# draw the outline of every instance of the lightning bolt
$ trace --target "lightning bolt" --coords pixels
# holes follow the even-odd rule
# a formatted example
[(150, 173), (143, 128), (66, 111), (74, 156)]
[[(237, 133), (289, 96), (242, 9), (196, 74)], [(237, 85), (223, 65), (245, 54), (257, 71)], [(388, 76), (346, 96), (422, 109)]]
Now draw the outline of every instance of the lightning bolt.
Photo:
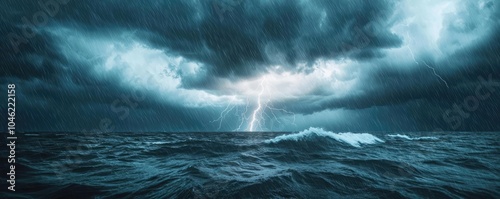
[(217, 130), (221, 130), (220, 129), (222, 125), (222, 123), (227, 114), (233, 110), (235, 106), (233, 105), (232, 100), (220, 114), (219, 118), (218, 118), (215, 120), (211, 121), (211, 123), (213, 123), (219, 121), (219, 125)]
[(263, 84), (265, 80), (266, 79), (262, 79), (260, 83), (261, 89), (261, 90), (258, 95), (257, 100), (257, 108), (253, 111), (252, 118), (250, 122), (249, 129), (249, 131), (254, 131), (254, 127), (255, 123), (257, 120), (256, 115), (257, 117), (257, 113), (261, 110), (262, 106), (261, 101), (262, 94), (264, 93), (265, 88)]
[(295, 113), (288, 111), (284, 109), (280, 109), (269, 106), (266, 105), (266, 108), (270, 109), (276, 120), (280, 123), (273, 111), (281, 111), (285, 113), (293, 116), (293, 120), (291, 124), (295, 126), (297, 126), (295, 122), (296, 121), (296, 117)]
[[(273, 107), (269, 105), (270, 100), (267, 100), (266, 105), (265, 103), (265, 108), (271, 110), (271, 113), (276, 121), (280, 124), (282, 124), (274, 112), (276, 111), (280, 111), (286, 114), (293, 115), (293, 118), (292, 125), (297, 126), (295, 123), (295, 118), (296, 120), (295, 113), (288, 111), (284, 109), (281, 109)], [(271, 93), (268, 89), (268, 95), (271, 96)], [(325, 73), (324, 69), (320, 69), (324, 71)], [(319, 68), (320, 67), (316, 68), (319, 69)], [(266, 115), (269, 117), (267, 114)]]
[[(406, 45), (406, 46), (410, 53), (414, 61), (417, 65), (419, 65), (418, 61), (417, 61), (411, 48), (410, 49), (410, 44)], [(412, 38), (410, 37), (408, 32), (407, 31), (407, 36), (409, 39), (409, 44), (410, 42), (411, 40), (412, 42)]]
[[(269, 105), (270, 101), (269, 99), (264, 103), (262, 99), (262, 95), (266, 90), (269, 97), (273, 94), (269, 91), (265, 85), (266, 83), (266, 79), (262, 79), (260, 83), (261, 90), (257, 96), (257, 106), (252, 113), (251, 119), (249, 125), (249, 131), (254, 131), (257, 124), (262, 125), (261, 121), (265, 121), (263, 117), (263, 116), (267, 116), (268, 118), (272, 120), (272, 119), (276, 120), (279, 124), (283, 124), (282, 123), (278, 117), (275, 112), (278, 111), (282, 112), (286, 114), (293, 115), (293, 118), (292, 125), (296, 126), (295, 121), (296, 117), (295, 113), (288, 111), (284, 109), (276, 108)], [(266, 113), (267, 108), (268, 109), (270, 110), (270, 114)]]
[(430, 66), (424, 61), (423, 62), (424, 64), (433, 71), (434, 75), (440, 79), (446, 86), (448, 89), (449, 87), (447, 83), (441, 76), (437, 74), (434, 68)]
[[(273, 94), (268, 88), (266, 78), (262, 78), (259, 85), (260, 89), (259, 93), (256, 97), (256, 106), (249, 116), (246, 115), (249, 111), (249, 101), (247, 97), (244, 112), (239, 113), (241, 109), (231, 101), (221, 112), (218, 118), (209, 122), (213, 123), (218, 122), (218, 126), (217, 130), (220, 130), (222, 126), (224, 120), (230, 112), (236, 112), (235, 113), (234, 116), (239, 117), (239, 126), (231, 131), (239, 131), (243, 129), (245, 122), (248, 122), (247, 131), (256, 131), (259, 127), (264, 125), (267, 118), (271, 120), (276, 120), (278, 124), (283, 124), (276, 112), (281, 112), (288, 115), (293, 115), (293, 121), (290, 123), (295, 126), (296, 117), (295, 113), (286, 110), (282, 108), (275, 108), (270, 105), (270, 99), (264, 100), (264, 95), (265, 91), (268, 96), (270, 96)], [(266, 112), (268, 109), (270, 113)]]
[(249, 106), (248, 100), (247, 98), (246, 102), (245, 111), (241, 114), (240, 119), (241, 121), (238, 127), (232, 131), (239, 131), (241, 129), (243, 124), (248, 118), (245, 116), (248, 110), (248, 104)]
[[(445, 85), (448, 89), (449, 87), (447, 83), (441, 76), (436, 73), (435, 68), (434, 68), (430, 66), (424, 61), (423, 62), (427, 67), (428, 68), (432, 70), (434, 75), (435, 76), (441, 80)], [(418, 66), (419, 64), (419, 63), (416, 59), (412, 50), (410, 47), (410, 42), (406, 46), (410, 53), (414, 61)], [(407, 36), (409, 39), (409, 41), (413, 41), (412, 40), (412, 39), (407, 31)]]

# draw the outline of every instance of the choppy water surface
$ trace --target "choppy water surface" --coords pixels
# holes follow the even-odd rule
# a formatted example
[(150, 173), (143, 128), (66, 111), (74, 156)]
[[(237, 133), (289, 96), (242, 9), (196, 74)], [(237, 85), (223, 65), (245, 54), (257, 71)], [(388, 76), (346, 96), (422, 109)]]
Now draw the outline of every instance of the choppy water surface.
[(484, 132), (423, 133), (419, 132), (397, 133), (336, 133), (312, 128), (301, 132), (287, 133), (123, 133), (98, 134), (54, 133), (25, 134), (18, 142), (17, 191), (15, 195), (30, 198), (116, 198), (127, 197), (152, 198), (348, 198), (500, 198), (500, 133)]

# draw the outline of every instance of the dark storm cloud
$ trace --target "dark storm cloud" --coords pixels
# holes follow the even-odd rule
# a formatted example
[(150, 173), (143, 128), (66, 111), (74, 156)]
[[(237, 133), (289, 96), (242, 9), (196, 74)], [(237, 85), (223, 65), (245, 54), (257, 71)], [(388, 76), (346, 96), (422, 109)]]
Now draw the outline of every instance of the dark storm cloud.
[[(57, 46), (60, 41), (42, 28), (37, 31), (35, 36), (29, 39), (28, 43), (22, 45), (18, 54), (13, 51), (8, 37), (2, 37), (0, 56), (3, 62), (0, 75), (0, 84), (5, 88), (7, 84), (15, 83), (17, 103), (16, 122), (20, 131), (88, 131), (96, 129), (100, 130), (100, 124), (103, 120), (112, 122), (115, 131), (147, 130), (152, 131), (174, 131), (181, 130), (201, 131), (207, 128), (205, 122), (215, 117), (214, 113), (205, 110), (193, 108), (184, 108), (166, 104), (162, 102), (145, 87), (133, 89), (118, 84), (119, 80), (117, 76), (110, 76), (104, 79), (97, 76), (91, 71), (95, 62), (91, 61), (81, 61), (69, 59)], [(2, 22), (1, 34), (5, 36), (11, 33), (22, 35), (22, 26), (17, 24), (9, 24), (16, 21), (12, 15), (6, 15), (13, 18)], [(32, 10), (26, 11), (26, 16), (39, 10)], [(139, 100), (133, 97), (135, 95), (144, 96)], [(4, 102), (1, 107), (8, 103)]]
[[(396, 47), (401, 44), (400, 38), (382, 27), (389, 28), (384, 20), (391, 14), (394, 4), (387, 1), (312, 1), (308, 2), (290, 1), (235, 1), (231, 8), (224, 7), (217, 9), (224, 1), (151, 1), (147, 3), (134, 1), (125, 3), (121, 1), (70, 1), (68, 4), (60, 7), (61, 11), (52, 19), (58, 23), (76, 27), (83, 30), (108, 31), (115, 29), (137, 31), (152, 44), (160, 48), (166, 48), (187, 58), (200, 61), (208, 65), (212, 75), (227, 77), (252, 75), (264, 71), (266, 66), (276, 62), (272, 53), (281, 53), (284, 57), (285, 66), (293, 66), (298, 62), (314, 62), (317, 58), (343, 56), (351, 52), (360, 40), (371, 41), (364, 45), (362, 50), (352, 56), (362, 58), (379, 56), (378, 49)], [(36, 12), (41, 7), (36, 3), (30, 3), (10, 1), (4, 6), (27, 9), (19, 13), (9, 13), (12, 19), (19, 19), (23, 14)]]
[[(35, 1), (6, 1), (1, 5), (0, 56), (3, 62), (0, 77), (2, 86), (10, 82), (19, 82), (19, 96), (23, 107), (19, 114), (25, 118), (23, 122), (33, 130), (39, 129), (76, 130), (98, 125), (101, 118), (112, 118), (122, 130), (130, 130), (142, 126), (150, 126), (154, 129), (173, 130), (205, 130), (211, 127), (205, 122), (217, 117), (218, 112), (200, 108), (188, 108), (166, 104), (152, 94), (146, 93), (148, 100), (142, 100), (127, 120), (118, 119), (123, 112), (116, 113), (110, 110), (111, 104), (124, 95), (130, 95), (132, 90), (117, 83), (120, 77), (114, 76), (102, 79), (90, 72), (94, 63), (71, 60), (56, 46), (61, 45), (61, 41), (48, 32), (53, 27), (65, 27), (112, 37), (118, 32), (133, 32), (149, 46), (202, 63), (206, 66), (207, 74), (182, 78), (182, 86), (186, 88), (207, 89), (217, 89), (219, 77), (235, 80), (266, 72), (270, 65), (279, 64), (294, 72), (297, 62), (311, 64), (320, 58), (339, 59), (347, 57), (366, 65), (361, 71), (359, 91), (340, 98), (333, 97), (321, 89), (292, 101), (277, 102), (297, 113), (310, 114), (330, 109), (362, 110), (368, 114), (375, 107), (395, 107), (394, 114), (403, 115), (402, 106), (417, 118), (416, 124), (427, 129), (442, 122), (441, 114), (455, 103), (462, 103), (480, 83), (478, 76), (488, 78), (490, 74), (494, 82), (500, 82), (499, 64), (499, 6), (493, 1), (485, 2), (485, 9), (495, 10), (486, 19), (497, 22), (486, 36), (467, 46), (459, 46), (468, 35), (483, 30), (479, 25), (485, 19), (479, 17), (483, 11), (471, 6), (456, 14), (466, 16), (461, 23), (454, 23), (455, 16), (449, 16), (445, 19), (438, 46), (444, 50), (456, 45), (458, 49), (439, 62), (433, 60), (431, 55), (421, 55), (418, 59), (436, 67), (436, 72), (446, 80), (449, 88), (433, 74), (432, 70), (422, 65), (415, 67), (412, 61), (408, 66), (384, 60), (386, 49), (401, 47), (403, 42), (401, 36), (394, 34), (390, 27), (400, 19), (393, 16), (398, 1), (229, 1), (133, 1), (125, 2), (116, 0), (102, 1), (70, 1), (66, 4), (60, 4), (56, 15), (48, 17), (46, 25), (38, 27), (36, 34), (25, 43), (19, 44), (19, 54), (13, 49), (11, 33), (23, 36), (23, 16), (33, 23), (33, 16), (44, 9)], [(478, 123), (468, 129), (487, 125), (480, 122), (497, 121), (498, 100), (485, 101), (471, 120)], [(63, 119), (84, 116), (83, 121)], [(500, 92), (492, 93), (492, 98), (497, 98)], [(482, 129), (499, 129), (497, 125)], [(39, 118), (46, 118), (46, 122), (41, 123)], [(468, 5), (474, 1), (462, 1)], [(428, 108), (428, 112), (416, 110)]]

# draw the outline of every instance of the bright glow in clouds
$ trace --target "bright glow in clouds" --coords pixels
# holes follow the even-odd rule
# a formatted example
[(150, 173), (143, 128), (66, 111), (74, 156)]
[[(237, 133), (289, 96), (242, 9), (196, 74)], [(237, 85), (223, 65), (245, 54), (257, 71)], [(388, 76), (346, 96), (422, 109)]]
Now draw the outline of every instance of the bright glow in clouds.
[(228, 90), (232, 90), (243, 96), (258, 96), (261, 91), (259, 84), (265, 79), (266, 88), (270, 92), (265, 92), (261, 97), (271, 101), (279, 101), (298, 98), (307, 95), (325, 95), (338, 97), (342, 97), (347, 95), (354, 91), (359, 68), (350, 61), (338, 62), (330, 60), (319, 60), (312, 66), (313, 71), (309, 73), (276, 72), (272, 71), (257, 78), (242, 80), (233, 84), (226, 84), (223, 88)]
[(122, 80), (121, 85), (139, 89), (146, 89), (157, 94), (159, 98), (164, 99), (168, 102), (174, 104), (178, 104), (188, 107), (222, 106), (229, 102), (241, 103), (235, 95), (224, 95), (218, 96), (207, 92), (203, 90), (187, 89), (181, 88), (181, 77), (204, 75), (203, 67), (201, 63), (194, 62), (187, 60), (180, 56), (171, 56), (161, 50), (151, 48), (141, 43), (130, 35), (123, 35), (117, 39), (100, 38), (95, 36), (87, 36), (64, 28), (63, 30), (53, 33), (67, 40), (60, 47), (67, 57), (78, 61), (92, 61), (94, 68), (95, 75), (100, 76), (103, 78), (116, 77)]
[[(229, 103), (237, 105), (243, 105), (246, 99), (258, 99), (257, 96), (261, 96), (263, 100), (270, 101), (293, 99), (310, 94), (342, 97), (352, 92), (356, 82), (357, 68), (350, 65), (350, 61), (337, 62), (330, 60), (319, 60), (312, 66), (314, 70), (309, 73), (289, 72), (291, 71), (277, 72), (272, 71), (257, 78), (243, 79), (237, 82), (226, 81), (218, 88), (225, 91), (225, 95), (220, 95), (211, 94), (203, 90), (181, 88), (182, 78), (193, 76), (205, 75), (204, 66), (200, 63), (190, 61), (180, 56), (172, 56), (161, 50), (149, 47), (137, 40), (131, 35), (123, 35), (117, 39), (109, 39), (92, 36), (87, 36), (68, 29), (63, 29), (53, 33), (65, 39), (64, 45), (60, 46), (67, 57), (73, 60), (88, 61), (95, 63), (94, 68), (95, 74), (104, 78), (118, 75), (123, 85), (131, 87), (142, 88), (146, 87), (171, 103), (179, 104), (190, 107), (212, 106), (225, 107)], [(260, 85), (264, 79), (267, 92), (263, 93)], [(281, 69), (280, 65), (272, 68)], [(256, 100), (251, 103), (256, 105)]]
[(440, 58), (443, 54), (439, 48), (438, 43), (443, 26), (444, 17), (449, 13), (455, 11), (455, 6), (454, 1), (434, 1), (430, 0), (416, 1), (407, 0), (399, 3), (398, 8), (393, 15), (400, 19), (392, 26), (391, 31), (403, 39), (403, 43), (401, 47), (397, 48), (388, 49), (386, 53), (388, 60), (397, 60), (403, 64), (399, 65), (408, 65), (409, 62), (413, 62), (417, 59), (424, 53), (432, 54), (436, 58)]
[[(388, 49), (386, 54), (388, 60), (401, 60), (402, 56), (407, 61), (414, 61), (407, 48), (412, 49), (414, 55), (417, 59), (425, 53), (426, 57), (430, 55), (438, 62), (459, 50), (476, 43), (480, 39), (491, 33), (491, 27), (495, 27), (494, 22), (487, 17), (492, 15), (493, 10), (484, 7), (485, 1), (469, 1), (443, 0), (439, 1), (431, 0), (424, 0), (420, 1), (406, 0), (399, 4), (394, 16), (401, 17), (393, 26), (391, 30), (402, 38), (404, 42), (401, 48)], [(472, 16), (482, 16), (480, 17), (470, 17)]]

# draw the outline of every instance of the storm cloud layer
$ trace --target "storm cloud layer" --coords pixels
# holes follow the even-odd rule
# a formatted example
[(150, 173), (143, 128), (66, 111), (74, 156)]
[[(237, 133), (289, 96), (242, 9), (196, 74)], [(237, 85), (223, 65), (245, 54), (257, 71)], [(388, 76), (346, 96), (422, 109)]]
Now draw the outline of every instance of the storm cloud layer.
[(343, 1), (311, 0), (279, 1), (214, 0), (210, 1), (97, 1), (44, 0), (40, 1), (7, 1), (1, 5), (1, 53), (3, 63), (0, 83), (4, 88), (9, 83), (15, 83), (18, 89), (18, 128), (27, 131), (80, 131), (112, 126), (112, 131), (190, 131), (301, 130), (310, 126), (317, 126), (340, 131), (368, 131), (373, 130), (396, 131), (419, 130), (500, 130), (498, 115), (500, 46), (499, 33), (500, 18), (499, 7), (495, 1), (359, 1), (355, 0)]

